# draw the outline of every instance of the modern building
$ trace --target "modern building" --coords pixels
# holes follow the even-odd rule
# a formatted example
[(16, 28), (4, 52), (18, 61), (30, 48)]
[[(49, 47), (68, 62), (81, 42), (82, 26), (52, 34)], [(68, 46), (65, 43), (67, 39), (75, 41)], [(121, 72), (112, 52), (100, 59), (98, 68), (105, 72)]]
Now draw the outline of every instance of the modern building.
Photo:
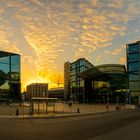
[(131, 100), (133, 103), (137, 103), (139, 102), (140, 104), (140, 41), (137, 42), (129, 44), (126, 45), (127, 59), (127, 63), (128, 79), (128, 88), (131, 96)]
[(0, 52), (0, 101), (17, 101), (21, 99), (21, 90), (20, 73), (20, 55), (18, 54), (12, 53), (1, 51)]
[(53, 88), (49, 89), (49, 90), (48, 94), (49, 98), (57, 98), (63, 100), (64, 100), (64, 88), (60, 87), (58, 88)]
[(80, 73), (93, 66), (91, 63), (84, 58), (81, 58), (71, 63), (70, 62), (66, 62), (64, 65), (64, 91), (66, 99), (66, 100), (70, 100), (79, 101), (83, 102), (85, 98), (84, 87), (84, 79), (83, 79), (77, 76), (80, 74)]
[(48, 97), (48, 83), (33, 83), (29, 85), (28, 85), (26, 89), (26, 99), (29, 100), (33, 97)]
[[(70, 90), (69, 95), (66, 99), (80, 102), (85, 102), (89, 103), (90, 102), (94, 103), (96, 102), (101, 103), (106, 102), (107, 95), (109, 96), (110, 100), (110, 102), (117, 102), (117, 100), (120, 102), (125, 102), (125, 95), (124, 90), (126, 90), (126, 70), (125, 65), (117, 64), (107, 64), (96, 66), (93, 65), (88, 61), (84, 58), (81, 58), (79, 59), (72, 63), (71, 62), (69, 67), (70, 69), (69, 78), (70, 76), (69, 84)], [(66, 65), (64, 63), (64, 69)], [(64, 77), (66, 78), (65, 75), (64, 73)]]
[(107, 99), (106, 99), (108, 95), (109, 101), (109, 102), (114, 103), (120, 102), (123, 103), (125, 102), (125, 96), (127, 85), (127, 75), (125, 65), (117, 64), (104, 64), (102, 65), (94, 66), (81, 73), (80, 74), (79, 76), (84, 79), (85, 99), (86, 102), (103, 103), (105, 103)]
[(71, 63), (70, 62), (66, 62), (64, 65), (64, 98), (65, 100), (69, 100), (70, 96), (70, 83), (71, 69)]

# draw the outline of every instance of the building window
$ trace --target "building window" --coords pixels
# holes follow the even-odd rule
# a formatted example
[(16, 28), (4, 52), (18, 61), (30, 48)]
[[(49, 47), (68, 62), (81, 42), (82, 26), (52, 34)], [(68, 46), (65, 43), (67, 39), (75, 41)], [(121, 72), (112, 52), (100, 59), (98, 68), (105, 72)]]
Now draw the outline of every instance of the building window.
[(135, 81), (131, 82), (130, 80), (129, 84), (129, 88), (133, 91), (135, 91), (140, 90), (139, 81)]
[(74, 81), (76, 81), (76, 76), (72, 76), (71, 79), (72, 83)]
[(128, 48), (128, 51), (129, 53), (134, 52), (138, 52), (139, 51), (139, 47), (138, 44), (130, 44)]
[(83, 66), (81, 67), (80, 68), (80, 72), (83, 72), (85, 69), (85, 67)]
[(80, 66), (84, 66), (84, 61), (82, 59), (80, 62)]
[(75, 75), (76, 73), (76, 69), (72, 69), (72, 75)]
[(135, 80), (139, 80), (139, 75), (134, 73), (135, 74), (129, 74), (129, 79), (130, 81)]
[(128, 62), (137, 61), (139, 61), (139, 53), (133, 53), (131, 54), (132, 53), (128, 54)]
[(73, 63), (72, 65), (72, 69), (75, 69), (76, 67), (76, 63)]
[(132, 71), (139, 71), (139, 63), (137, 62), (132, 62), (134, 63), (129, 63), (128, 66), (129, 72)]

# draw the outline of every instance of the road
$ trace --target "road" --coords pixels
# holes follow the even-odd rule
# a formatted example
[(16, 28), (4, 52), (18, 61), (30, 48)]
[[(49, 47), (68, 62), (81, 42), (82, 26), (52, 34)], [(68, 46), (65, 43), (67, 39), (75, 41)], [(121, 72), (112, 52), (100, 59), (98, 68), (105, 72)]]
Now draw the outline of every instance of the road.
[(138, 140), (140, 139), (140, 128), (139, 130), (140, 122), (140, 110), (135, 110), (131, 111), (121, 111), (117, 112), (94, 115), (76, 117), (64, 118), (41, 119), (27, 119), (21, 120), (23, 119), (4, 118), (0, 118), (0, 139), (3, 140), (60, 140), (113, 140), (122, 140), (120, 139), (126, 140), (124, 139), (131, 140), (129, 139)]

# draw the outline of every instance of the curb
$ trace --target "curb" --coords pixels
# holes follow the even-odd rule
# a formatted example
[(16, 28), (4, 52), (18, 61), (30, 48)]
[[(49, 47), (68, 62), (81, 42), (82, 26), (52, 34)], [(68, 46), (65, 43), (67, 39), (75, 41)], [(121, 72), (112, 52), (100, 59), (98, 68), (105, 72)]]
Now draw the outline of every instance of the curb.
[(22, 116), (24, 115), (20, 116), (11, 116), (8, 118), (21, 119), (53, 119), (62, 118), (77, 117), (88, 116), (93, 115), (97, 115), (108, 114), (120, 112), (129, 111), (133, 111), (131, 110), (120, 110), (118, 111), (113, 111), (105, 112), (91, 113), (87, 113), (79, 114), (81, 113), (77, 114), (79, 113), (75, 114), (64, 115), (56, 116), (58, 115), (54, 116)]

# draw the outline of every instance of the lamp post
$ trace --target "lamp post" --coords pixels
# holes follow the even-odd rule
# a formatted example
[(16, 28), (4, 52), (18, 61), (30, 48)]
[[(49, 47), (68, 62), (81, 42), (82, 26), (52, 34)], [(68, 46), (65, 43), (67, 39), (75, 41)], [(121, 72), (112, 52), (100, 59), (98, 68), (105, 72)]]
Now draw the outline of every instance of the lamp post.
[(102, 88), (103, 90), (106, 94), (106, 107), (108, 113), (109, 110), (109, 98), (108, 87), (104, 84)]
[(109, 110), (109, 99), (108, 88), (107, 89), (107, 113)]

